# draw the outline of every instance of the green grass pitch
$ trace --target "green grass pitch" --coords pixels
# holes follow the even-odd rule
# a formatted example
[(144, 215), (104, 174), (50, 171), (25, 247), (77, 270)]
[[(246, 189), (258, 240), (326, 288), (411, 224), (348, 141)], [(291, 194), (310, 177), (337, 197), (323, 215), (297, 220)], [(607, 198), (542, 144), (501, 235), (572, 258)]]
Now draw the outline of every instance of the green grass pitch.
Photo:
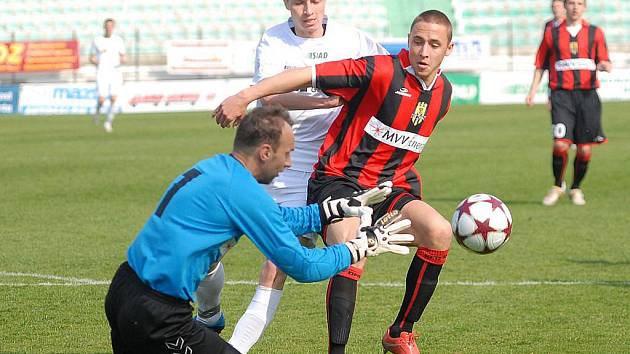
[[(605, 103), (604, 126), (610, 143), (596, 148), (583, 186), (588, 205), (575, 207), (565, 198), (554, 207), (542, 207), (541, 199), (551, 185), (551, 137), (548, 113), (543, 105), (528, 109), (523, 106), (455, 106), (438, 128), (417, 164), (423, 177), (425, 199), (449, 219), (458, 201), (473, 193), (491, 193), (504, 200), (514, 214), (514, 228), (511, 241), (495, 254), (480, 256), (465, 251), (454, 242), (438, 288), (416, 330), (421, 334), (418, 343), (424, 353), (630, 353), (630, 251), (628, 229), (630, 218), (630, 126), (627, 120), (630, 103)], [(126, 248), (152, 211), (169, 182), (199, 159), (230, 150), (234, 130), (218, 128), (206, 113), (119, 115), (112, 134), (106, 134), (87, 117), (2, 117), (0, 125), (0, 353), (111, 353), (103, 303), (108, 281), (125, 255)], [(370, 260), (362, 278), (348, 353), (379, 353), (381, 334), (397, 314), (410, 257), (387, 255)], [(276, 318), (252, 353), (324, 353), (327, 343), (324, 303), (326, 282), (306, 285), (289, 283)], [(227, 285), (222, 299), (228, 322), (224, 335), (228, 339), (235, 323), (250, 301), (262, 257), (245, 237), (225, 258)], [(572, 154), (566, 175), (571, 181)]]

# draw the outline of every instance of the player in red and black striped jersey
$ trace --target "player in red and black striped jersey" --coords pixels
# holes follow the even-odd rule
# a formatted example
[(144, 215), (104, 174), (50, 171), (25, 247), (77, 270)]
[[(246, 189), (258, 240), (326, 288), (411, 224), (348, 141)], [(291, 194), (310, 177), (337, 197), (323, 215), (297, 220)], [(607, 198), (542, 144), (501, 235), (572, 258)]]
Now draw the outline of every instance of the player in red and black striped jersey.
[(312, 180), (323, 181), (330, 177), (343, 177), (363, 187), (377, 185), (382, 182), (391, 180), (395, 186), (415, 196), (421, 197), (420, 177), (414, 166), (436, 125), (446, 114), (449, 108), (452, 88), (448, 80), (438, 71), (428, 84), (416, 78), (409, 60), (409, 52), (404, 49), (396, 56), (378, 56), (366, 57), (359, 60), (323, 63), (316, 66), (317, 75), (315, 85), (329, 95), (340, 96), (346, 103), (330, 128), (320, 151), (319, 161), (316, 165)]
[[(320, 64), (311, 68), (291, 69), (261, 81), (222, 102), (215, 112), (216, 121), (224, 127), (238, 123), (250, 102), (268, 95), (287, 92), (309, 86), (317, 87), (330, 95), (338, 96), (344, 104), (340, 114), (329, 130), (320, 151), (320, 156), (309, 186), (309, 201), (322, 200), (339, 195), (347, 196), (383, 181), (393, 181), (395, 189), (388, 199), (373, 208), (376, 217), (392, 209), (399, 209), (404, 217), (411, 220), (414, 243), (418, 250), (407, 272), (406, 287), (399, 313), (393, 324), (387, 329), (382, 341), (385, 350), (398, 354), (418, 353), (412, 326), (419, 320), (437, 285), (438, 277), (447, 256), (452, 236), (450, 223), (428, 204), (421, 200), (421, 184), (420, 177), (414, 166), (436, 125), (448, 112), (451, 96), (451, 85), (440, 70), (441, 62), (452, 50), (452, 27), (448, 18), (437, 10), (428, 10), (416, 17), (411, 25), (408, 43), (410, 51), (404, 50), (395, 56), (370, 56), (355, 60), (345, 60)], [(343, 353), (348, 339), (353, 314), (358, 281), (362, 272), (362, 266), (352, 267), (333, 278), (329, 284), (327, 302), (329, 329), (329, 353)], [(355, 236), (359, 222), (355, 218), (333, 224), (325, 231), (326, 244), (339, 243)]]
[[(543, 38), (549, 26), (550, 28), (558, 27), (565, 19), (566, 17), (566, 12), (564, 6), (564, 0), (552, 0), (551, 7), (552, 13), (554, 17), (546, 22), (545, 23), (543, 33)], [(547, 60), (543, 65), (542, 69), (544, 71), (549, 69), (549, 61)], [(548, 109), (551, 110), (550, 91), (549, 91)]]
[(567, 163), (569, 149), (572, 143), (577, 145), (577, 152), (574, 162), (574, 176), (569, 194), (573, 203), (577, 205), (586, 204), (580, 185), (586, 173), (591, 154), (591, 145), (606, 142), (601, 123), (601, 104), (596, 89), (600, 86), (596, 74), (597, 70), (610, 72), (611, 66), (603, 32), (600, 28), (586, 22), (583, 18), (587, 0), (565, 0), (564, 4), (567, 12), (566, 20), (556, 27), (552, 26), (547, 27), (536, 57), (536, 67), (533, 80), (526, 101), (527, 105), (532, 105), (535, 94), (541, 80), (546, 63), (549, 63), (549, 82), (554, 143), (552, 158), (552, 166), (555, 183), (543, 200), (543, 205), (554, 205), (565, 192), (564, 181), (564, 173)]
[[(549, 28), (553, 28), (557, 27), (565, 20), (566, 16), (566, 11), (564, 7), (564, 0), (552, 0), (551, 7), (552, 13), (554, 17), (546, 22), (545, 23), (543, 33), (543, 39), (545, 34)], [(543, 70), (549, 70), (549, 63), (547, 60), (543, 65)]]
[(545, 27), (544, 31), (546, 31), (548, 27), (557, 27), (565, 20), (566, 16), (566, 10), (564, 6), (564, 0), (551, 0), (551, 7), (552, 13), (554, 17), (550, 20), (545, 23)]

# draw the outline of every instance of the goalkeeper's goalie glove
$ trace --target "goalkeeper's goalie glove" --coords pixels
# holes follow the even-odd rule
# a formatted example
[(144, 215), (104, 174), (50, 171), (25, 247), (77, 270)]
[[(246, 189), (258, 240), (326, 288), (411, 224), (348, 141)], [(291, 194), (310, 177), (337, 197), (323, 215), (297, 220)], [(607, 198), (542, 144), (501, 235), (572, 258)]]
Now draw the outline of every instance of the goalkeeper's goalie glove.
[(361, 218), (361, 223), (357, 238), (346, 242), (345, 245), (349, 248), (352, 258), (353, 264), (368, 256), (374, 256), (388, 252), (404, 255), (409, 254), (409, 249), (406, 245), (412, 244), (415, 237), (411, 234), (398, 233), (408, 228), (411, 224), (410, 219), (402, 219), (402, 215), (396, 210), (384, 215), (371, 227), (371, 213), (362, 213)]
[(321, 219), (324, 226), (340, 220), (345, 217), (360, 216), (360, 209), (364, 207), (384, 201), (387, 196), (392, 192), (392, 182), (388, 181), (380, 184), (378, 186), (368, 190), (364, 190), (356, 193), (350, 197), (331, 200), (330, 196), (319, 205)]

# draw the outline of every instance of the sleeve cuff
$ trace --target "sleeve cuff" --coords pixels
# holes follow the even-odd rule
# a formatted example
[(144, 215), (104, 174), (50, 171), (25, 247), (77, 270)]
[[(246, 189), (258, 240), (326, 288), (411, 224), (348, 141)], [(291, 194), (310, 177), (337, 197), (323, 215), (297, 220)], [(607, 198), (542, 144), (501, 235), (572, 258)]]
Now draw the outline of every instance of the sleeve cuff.
[(321, 203), (316, 203), (319, 214), (321, 227), (323, 229), (325, 225), (329, 225), (329, 221), (327, 217), (325, 212), (324, 205)]

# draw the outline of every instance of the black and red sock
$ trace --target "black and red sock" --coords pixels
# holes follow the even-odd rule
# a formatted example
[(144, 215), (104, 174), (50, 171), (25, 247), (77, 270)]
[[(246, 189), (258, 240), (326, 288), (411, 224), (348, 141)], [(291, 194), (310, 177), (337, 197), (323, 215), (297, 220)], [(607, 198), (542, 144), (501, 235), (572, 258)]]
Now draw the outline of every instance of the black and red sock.
[(591, 151), (585, 152), (578, 150), (578, 154), (577, 152), (574, 162), (574, 179), (571, 188), (572, 189), (580, 188), (579, 187), (586, 174), (591, 155)]
[(566, 168), (568, 156), (568, 150), (566, 149), (556, 147), (553, 151), (552, 158), (552, 166), (555, 183), (556, 187), (562, 187), (562, 185)]
[(327, 303), (327, 316), (329, 339), (329, 354), (343, 354), (349, 338), (356, 299), (358, 281), (362, 274), (362, 269), (351, 266), (348, 269), (334, 277), (329, 281), (326, 301)]
[(390, 336), (395, 337), (399, 337), (402, 332), (412, 332), (413, 326), (420, 318), (431, 298), (437, 285), (440, 272), (448, 254), (448, 250), (435, 250), (424, 247), (420, 247), (412, 261), (407, 274), (405, 293), (397, 318), (390, 328)]

